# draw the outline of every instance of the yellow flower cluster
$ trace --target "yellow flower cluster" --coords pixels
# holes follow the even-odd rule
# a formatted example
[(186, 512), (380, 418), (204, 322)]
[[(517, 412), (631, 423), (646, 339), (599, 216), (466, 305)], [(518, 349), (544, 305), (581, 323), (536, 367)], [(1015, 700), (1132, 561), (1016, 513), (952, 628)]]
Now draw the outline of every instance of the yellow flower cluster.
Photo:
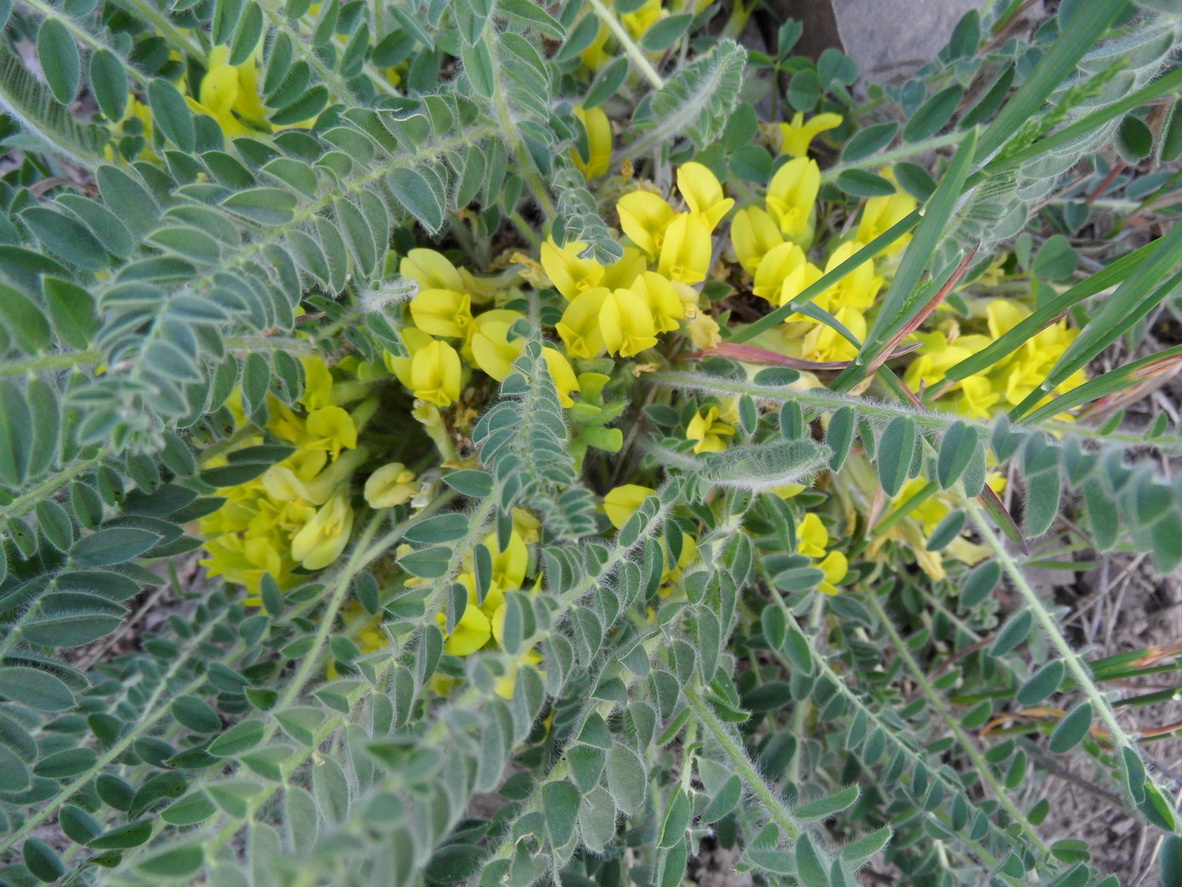
[(630, 243), (624, 247), (624, 257), (609, 266), (581, 256), (588, 244), (576, 241), (559, 246), (551, 240), (541, 246), (541, 264), (547, 278), (568, 303), (556, 329), (571, 357), (589, 359), (606, 354), (629, 358), (655, 346), (661, 334), (679, 329), (682, 320), (689, 320), (688, 331), (695, 341), (718, 330), (711, 320), (697, 313), (699, 294), (693, 286), (705, 280), (712, 262), (714, 229), (735, 202), (724, 196), (720, 182), (706, 166), (688, 162), (677, 171), (678, 191), (686, 206), (684, 212), (652, 191), (637, 190), (623, 196), (617, 203), (621, 226)]
[[(316, 571), (336, 561), (348, 543), (355, 518), (349, 489), (355, 473), (369, 457), (369, 449), (358, 444), (358, 436), (379, 405), (364, 387), (336, 384), (329, 368), (320, 357), (303, 358), (306, 383), (298, 411), (271, 396), (268, 401), (266, 433), (295, 451), (255, 479), (217, 491), (226, 500), (220, 509), (201, 519), (199, 526), (208, 556), (202, 563), (210, 574), (247, 587), (247, 604), (258, 605), (262, 578), (269, 573), (282, 590), (299, 583), (297, 570)], [(367, 481), (364, 495), (371, 508), (383, 508), (406, 502), (417, 490), (414, 477), (400, 462), (379, 468)], [(253, 446), (267, 442), (262, 428), (257, 434), (242, 435), (241, 446)], [(234, 397), (229, 404), (240, 428), (250, 428)]]
[[(468, 656), (481, 650), (495, 650), (501, 646), (506, 612), (506, 592), (524, 589), (534, 560), (529, 547), (539, 540), (539, 522), (523, 509), (513, 509), (514, 528), (504, 550), (499, 547), (496, 534), (489, 535), (482, 543), (492, 556), (492, 573), (490, 585), (483, 599), (479, 600), (472, 555), (467, 556), (464, 570), (455, 578), (468, 592), (466, 606), (451, 632), (446, 634), (447, 619), (443, 613), (438, 614), (438, 624), (445, 632), (444, 652), (461, 657)], [(505, 699), (512, 696), (517, 670), (523, 664), (538, 666), (542, 655), (531, 647), (520, 653), (510, 667), (496, 682), (494, 691)], [(537, 576), (533, 581), (535, 590), (540, 584), (541, 577)], [(441, 684), (435, 688), (442, 692), (446, 687)]]
[[(731, 226), (731, 246), (742, 269), (753, 278), (752, 292), (777, 307), (788, 304), (822, 276), (850, 258), (875, 237), (914, 208), (915, 200), (902, 193), (869, 199), (855, 237), (835, 247), (823, 270), (808, 259), (816, 225), (816, 200), (820, 186), (820, 171), (816, 162), (802, 155), (784, 164), (770, 181), (764, 207), (754, 205), (738, 210)], [(810, 301), (812, 305), (832, 315), (856, 340), (864, 339), (868, 326), (866, 318), (884, 282), (870, 259)], [(785, 327), (765, 336), (764, 343), (786, 355), (816, 362), (848, 361), (854, 358), (857, 348), (831, 327), (796, 312), (787, 319)], [(808, 128), (794, 134), (812, 139)], [(841, 123), (821, 120), (825, 127)]]
[[(456, 268), (443, 254), (430, 249), (412, 249), (400, 263), (400, 275), (417, 283), (419, 290), (408, 305), (411, 324), (399, 331), (408, 356), (385, 355), (386, 366), (415, 397), (434, 408), (447, 408), (457, 402), (473, 367), (502, 382), (512, 372), (512, 365), (524, 352), (524, 339), (512, 332), (515, 324), (526, 317), (522, 312), (503, 308), (489, 308), (497, 285)], [(573, 406), (571, 394), (580, 390), (580, 382), (565, 355), (548, 345), (542, 352), (563, 407)], [(474, 314), (474, 303), (487, 309)]]
[[(949, 389), (937, 403), (967, 417), (982, 418), (1021, 403), (1044, 379), (1079, 332), (1067, 327), (1065, 318), (1026, 339), (1020, 348), (985, 371), (965, 378)], [(953, 366), (984, 349), (1032, 314), (1028, 308), (1012, 300), (996, 298), (985, 303), (986, 334), (961, 334), (959, 324), (951, 320), (943, 322), (936, 331), (914, 334), (923, 346), (905, 374), (905, 381), (914, 391), (938, 383)], [(1053, 392), (1060, 395), (1086, 382), (1086, 373), (1082, 368), (1058, 386)]]

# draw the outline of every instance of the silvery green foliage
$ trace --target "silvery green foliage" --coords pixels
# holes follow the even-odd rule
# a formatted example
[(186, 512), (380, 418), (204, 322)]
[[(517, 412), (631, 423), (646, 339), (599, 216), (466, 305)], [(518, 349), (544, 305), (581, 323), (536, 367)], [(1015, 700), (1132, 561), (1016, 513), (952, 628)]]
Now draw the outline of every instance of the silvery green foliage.
[[(844, 465), (856, 442), (885, 489), (919, 475), (974, 493), (984, 484), (986, 452), (1017, 459), (1038, 503), (1022, 517), (1030, 534), (1045, 528), (1068, 489), (1106, 503), (1088, 512), (1098, 544), (1151, 550), (1163, 570), (1182, 557), (1178, 490), (1123, 456), (1132, 445), (1182, 446), (1160, 426), (1141, 437), (1083, 428), (1059, 438), (1016, 425), (967, 422), (836, 395), (801, 396), (777, 379), (702, 372), (659, 376), (651, 384), (738, 398), (749, 425), (730, 456), (695, 458), (654, 414), (645, 447), (666, 466), (666, 480), (616, 536), (607, 533), (563, 446), (568, 435), (536, 334), (477, 428), (483, 467), (442, 478), (462, 499), (464, 526), (442, 514), (377, 519), (339, 564), (285, 595), (264, 587), (262, 609), (169, 578), (179, 612), (121, 656), (82, 647), (118, 639), (144, 589), (165, 584), (154, 569), (199, 544), (185, 528), (217, 507), (216, 488), (257, 476), (281, 454), (255, 447), (220, 468), (204, 467), (234, 426), (222, 403), (240, 387), (250, 416), (265, 419), (268, 393), (291, 404), (303, 388), (295, 314), (301, 304), (326, 316), (317, 349), (398, 350), (395, 323), (353, 299), (384, 279), (389, 244), (450, 228), (456, 207), (478, 207), (473, 239), (485, 241), (528, 200), (554, 203), (569, 227), (606, 249), (589, 192), (563, 173), (571, 126), (553, 112), (576, 54), (546, 48), (578, 32), (579, 3), (543, 8), (525, 0), (389, 5), (322, 3), (310, 27), (307, 1), (219, 0), (209, 4), (120, 3), (199, 59), (207, 32), (240, 63), (262, 35), (264, 103), (280, 122), (321, 115), (315, 128), (228, 143), (207, 117), (191, 115), (171, 81), (179, 72), (155, 39), (86, 4), (25, 3), (14, 13), (43, 58), (45, 87), (0, 58), (3, 100), (26, 129), (9, 144), (50, 143), (94, 173), (95, 192), (45, 199), (25, 181), (4, 182), (0, 220), (0, 698), (0, 882), (223, 885), (678, 884), (704, 840), (737, 847), (741, 864), (778, 883), (855, 885), (865, 864), (888, 864), (912, 882), (1103, 883), (1072, 841), (1046, 848), (1013, 790), (1033, 756), (1016, 740), (987, 747), (973, 734), (996, 710), (987, 698), (963, 710), (955, 693), (1048, 689), (1030, 607), (1004, 619), (991, 593), (1002, 571), (964, 571), (961, 598), (939, 596), (907, 570), (885, 571), (874, 594), (817, 599), (818, 571), (797, 551), (794, 510), (765, 486)], [(455, 625), (467, 593), (454, 579), (491, 533), (507, 534), (515, 504), (543, 517), (539, 593), (509, 592), (501, 653), (446, 656), (442, 626)], [(726, 40), (679, 71), (644, 106), (642, 140), (710, 142), (742, 86), (743, 51)], [(130, 84), (153, 104), (157, 162), (114, 163), (64, 109), (86, 81), (105, 115), (120, 119)], [(1083, 744), (1111, 790), (1163, 831), (1177, 830), (1172, 807), (1132, 746), (1121, 741), (1115, 765), (1077, 729), (1051, 749)], [(422, 581), (382, 601), (383, 559), (405, 542), (400, 564)], [(377, 617), (390, 646), (363, 655), (348, 630)], [(952, 679), (930, 680), (913, 662), (951, 650), (961, 655)], [(690, 535), (701, 557), (685, 570), (672, 570)], [(405, 91), (392, 87), (384, 70), (408, 61)], [(900, 673), (929, 696), (923, 707), (904, 696)], [(459, 74), (440, 85), (445, 59)]]

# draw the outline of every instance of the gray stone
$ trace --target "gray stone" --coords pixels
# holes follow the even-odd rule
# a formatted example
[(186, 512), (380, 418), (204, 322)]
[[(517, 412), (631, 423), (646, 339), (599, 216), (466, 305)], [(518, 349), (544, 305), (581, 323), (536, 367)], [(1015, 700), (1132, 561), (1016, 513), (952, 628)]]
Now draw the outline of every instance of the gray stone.
[(796, 0), (786, 4), (773, 4), (779, 7), (787, 6), (787, 15), (804, 21), (804, 34), (797, 50), (814, 57), (829, 46), (839, 47), (856, 61), (863, 76), (879, 83), (898, 82), (929, 61), (946, 45), (957, 23), (966, 12), (984, 5), (983, 0)]
[(880, 82), (897, 80), (931, 60), (947, 43), (957, 23), (967, 12), (980, 6), (979, 0), (831, 0), (839, 34), (844, 51), (856, 61), (864, 77)]

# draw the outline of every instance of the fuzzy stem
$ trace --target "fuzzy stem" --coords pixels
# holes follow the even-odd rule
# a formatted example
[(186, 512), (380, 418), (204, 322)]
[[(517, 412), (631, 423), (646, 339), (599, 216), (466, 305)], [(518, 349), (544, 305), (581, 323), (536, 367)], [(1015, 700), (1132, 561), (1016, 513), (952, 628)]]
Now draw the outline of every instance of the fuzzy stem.
[[(1082, 692), (1111, 734), (1113, 743), (1120, 748), (1136, 749), (1136, 742), (1121, 725), (1110, 702), (1094, 681), (1091, 671), (1080, 655), (1069, 645), (1049, 611), (1027, 580), (1018, 564), (988, 521), (975, 501), (964, 500), (958, 505), (967, 512), (981, 536), (993, 551), (998, 562), (1023, 600), (1035, 620), (1060, 656), (1069, 673), (1075, 681), (1077, 689)], [(1146, 775), (1164, 799), (1171, 796), (1151, 776)]]
[(938, 714), (972, 762), (982, 779), (990, 788), (997, 799), (1028, 837), (1032, 845), (1046, 856), (1048, 850), (1040, 835), (1010, 797), (1004, 786), (998, 781), (984, 757), (949, 709), (944, 700), (932, 686), (923, 669), (912, 655), (908, 646), (893, 624), (875, 593), (868, 593), (862, 596), (878, 616), (883, 629), (888, 634), (896, 651), (934, 711)]
[(715, 740), (720, 748), (737, 770), (741, 778), (761, 801), (770, 819), (789, 837), (795, 840), (805, 833), (804, 826), (796, 820), (782, 802), (773, 788), (764, 779), (730, 728), (721, 721), (695, 687), (686, 687), (685, 692), (689, 704), (707, 733)]
[(608, 28), (619, 43), (630, 60), (635, 64), (642, 74), (655, 89), (662, 89), (665, 84), (663, 79), (651, 64), (637, 44), (631, 38), (612, 12), (606, 8), (600, 0), (587, 0), (593, 12)]

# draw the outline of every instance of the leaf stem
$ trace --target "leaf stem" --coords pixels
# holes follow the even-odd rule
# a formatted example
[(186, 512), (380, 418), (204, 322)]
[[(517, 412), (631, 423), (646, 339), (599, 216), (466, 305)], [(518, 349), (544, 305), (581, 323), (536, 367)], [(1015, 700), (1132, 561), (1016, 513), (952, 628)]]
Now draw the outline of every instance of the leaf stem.
[(972, 762), (984, 782), (988, 785), (999, 802), (1027, 835), (1033, 845), (1045, 856), (1049, 851), (1040, 835), (1010, 797), (1004, 786), (999, 782), (982, 754), (976, 747), (972, 739), (951, 712), (945, 701), (933, 687), (883, 607), (876, 594), (868, 592), (863, 597), (878, 616), (883, 629), (888, 634), (896, 651), (934, 711), (938, 714)]
[(619, 43), (630, 60), (635, 64), (641, 73), (655, 89), (662, 89), (665, 84), (664, 80), (651, 64), (639, 47), (622, 26), (614, 14), (604, 6), (601, 0), (587, 0), (593, 12), (608, 28)]

